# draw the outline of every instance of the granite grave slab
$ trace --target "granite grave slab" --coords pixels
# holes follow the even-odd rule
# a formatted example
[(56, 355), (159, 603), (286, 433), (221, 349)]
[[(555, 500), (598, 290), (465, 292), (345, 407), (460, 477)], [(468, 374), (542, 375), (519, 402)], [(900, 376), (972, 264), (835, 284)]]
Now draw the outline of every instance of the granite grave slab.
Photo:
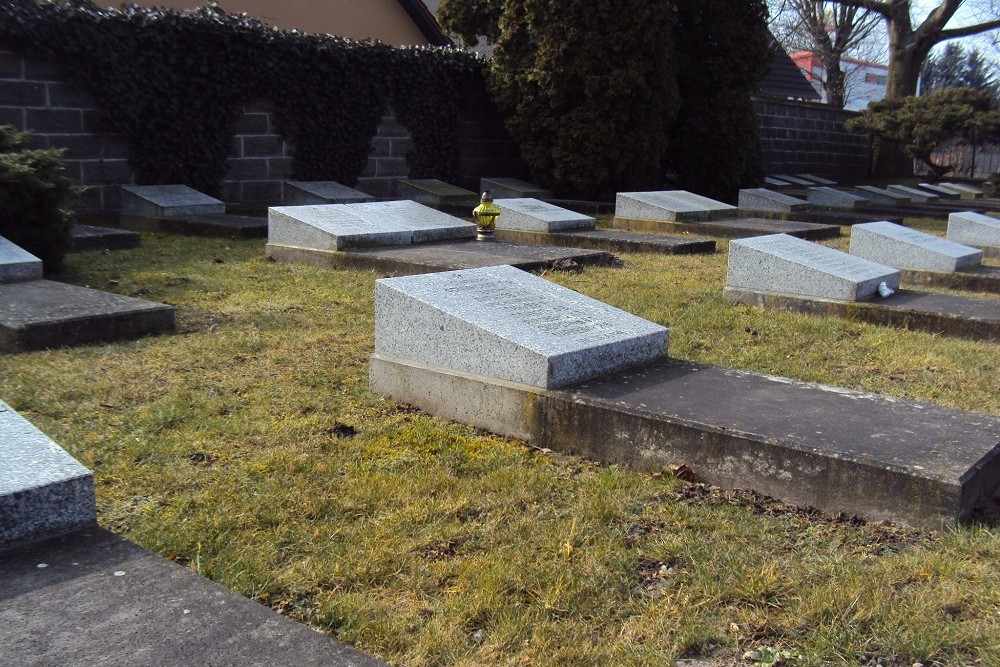
[(129, 216), (151, 218), (167, 218), (217, 214), (225, 213), (225, 203), (184, 185), (153, 185), (147, 186), (125, 185), (121, 187), (121, 210), (123, 216)]
[(939, 272), (953, 272), (978, 267), (982, 261), (982, 251), (923, 232), (887, 222), (872, 222), (853, 226), (850, 244), (850, 254), (897, 268)]
[(43, 276), (43, 264), (41, 260), (0, 235), (0, 283), (4, 283), (33, 280), (40, 280)]
[(35, 280), (14, 283), (0, 284), (0, 351), (18, 352), (106, 341), (124, 340), (171, 331), (174, 327), (174, 307), (145, 300), (47, 280)]
[(936, 195), (941, 199), (953, 200), (960, 198), (960, 193), (941, 186), (937, 184), (922, 182), (918, 184), (918, 188)]
[(851, 301), (867, 300), (877, 295), (880, 284), (884, 283), (894, 291), (899, 286), (899, 270), (784, 234), (748, 238), (730, 242), (727, 285), (731, 288)]
[(93, 474), (4, 402), (0, 400), (0, 551), (97, 524)]
[(854, 209), (861, 207), (871, 202), (871, 200), (865, 197), (829, 187), (809, 187), (807, 195), (807, 201), (816, 206), (831, 208)]
[(425, 204), (440, 206), (475, 207), (478, 203), (480, 198), (479, 194), (438, 179), (405, 179), (397, 181), (397, 194), (401, 197)]
[(594, 229), (596, 225), (595, 218), (572, 211), (532, 198), (494, 198), (495, 205), (500, 208), (501, 213), (496, 222), (497, 230), (521, 230), (548, 233), (561, 231)]
[(516, 178), (480, 178), (480, 193), (489, 189), (494, 199), (515, 199), (519, 198), (542, 199), (553, 199), (553, 193), (549, 190)]
[(411, 230), (384, 220), (376, 222), (356, 216), (349, 211), (346, 205), (305, 205), (272, 207), (268, 209), (268, 244), (326, 251), (337, 251), (351, 248), (409, 244), (413, 241)]
[(797, 213), (807, 211), (813, 207), (808, 201), (763, 188), (739, 189), (738, 208), (742, 211), (752, 212), (759, 211), (774, 211), (784, 213)]
[(806, 187), (815, 185), (815, 182), (797, 176), (786, 174), (778, 174), (776, 177), (781, 180), (797, 186), (804, 186)]
[(971, 211), (965, 212), (954, 212), (949, 215), (946, 235), (949, 240), (959, 243), (986, 249), (986, 254), (995, 256), (996, 252), (990, 254), (989, 249), (1000, 249), (1000, 218), (993, 217), (988, 215)]
[(950, 182), (943, 182), (939, 184), (940, 187), (954, 191), (959, 193), (961, 199), (979, 199), (983, 198), (984, 194), (983, 190), (979, 188), (965, 184)]
[(903, 185), (895, 184), (889, 184), (886, 189), (891, 192), (902, 195), (908, 198), (911, 202), (924, 204), (939, 201), (941, 198), (937, 195), (924, 190)]
[(767, 176), (764, 179), (764, 184), (772, 187), (790, 187), (791, 183), (771, 176)]
[(286, 181), (284, 185), (284, 203), (289, 206), (331, 204), (343, 204), (365, 202), (374, 200), (372, 196), (334, 181)]
[(549, 389), (661, 358), (666, 354), (668, 329), (507, 265), (493, 267), (378, 280), (376, 284), (375, 352), (382, 357), (402, 359), (434, 367), (490, 377), (544, 389)]
[(615, 219), (620, 220), (644, 220), (668, 222), (678, 222), (736, 217), (738, 211), (736, 207), (680, 190), (670, 191), (636, 192), (618, 193), (616, 197)]
[(476, 225), (472, 223), (411, 200), (375, 202), (345, 205), (345, 209), (349, 214), (376, 226), (385, 224), (410, 230), (412, 243), (472, 238), (476, 237)]
[(856, 195), (863, 197), (869, 200), (874, 204), (881, 206), (894, 206), (902, 204), (907, 204), (911, 202), (910, 197), (873, 186), (855, 186), (854, 190)]
[(824, 177), (817, 176), (810, 173), (805, 173), (801, 174), (796, 174), (798, 178), (810, 181), (814, 184), (817, 184), (821, 186), (833, 186), (837, 184), (836, 181), (831, 180)]

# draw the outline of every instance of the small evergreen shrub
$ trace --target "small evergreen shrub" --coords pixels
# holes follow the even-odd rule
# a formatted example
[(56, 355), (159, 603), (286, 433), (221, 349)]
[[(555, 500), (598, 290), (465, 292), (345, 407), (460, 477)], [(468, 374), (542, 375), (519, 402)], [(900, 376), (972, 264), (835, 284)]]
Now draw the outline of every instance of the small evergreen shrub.
[(68, 246), (71, 215), (65, 208), (74, 191), (72, 183), (64, 174), (60, 158), (63, 151), (54, 149), (30, 150), (25, 148), (26, 134), (15, 131), (12, 126), (0, 126), (0, 235), (34, 255), (43, 261), (46, 272), (55, 272), (61, 269)]

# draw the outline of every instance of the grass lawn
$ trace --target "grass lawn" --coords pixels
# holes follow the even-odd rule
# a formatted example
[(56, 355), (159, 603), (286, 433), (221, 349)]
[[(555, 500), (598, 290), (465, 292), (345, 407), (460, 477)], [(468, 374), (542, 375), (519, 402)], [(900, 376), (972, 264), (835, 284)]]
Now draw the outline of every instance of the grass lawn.
[[(465, 426), (438, 420), (367, 391), (367, 360), (373, 347), (374, 274), (274, 264), (264, 258), (263, 241), (192, 239), (146, 234), (142, 249), (72, 255), (63, 280), (176, 305), (178, 333), (125, 343), (0, 356), (0, 396), (95, 472), (100, 523), (105, 526), (228, 587), (396, 665), (663, 665), (690, 655), (764, 665), (783, 655), (787, 664), (1000, 664), (1000, 527), (984, 522), (934, 534), (819, 515), (744, 493), (725, 493), (655, 471), (635, 472), (554, 455)], [(1000, 415), (999, 346), (826, 319), (727, 306), (721, 298), (727, 255), (711, 256), (622, 255), (626, 267), (553, 274), (549, 279), (671, 328), (670, 356), (870, 391)], [(828, 244), (846, 249), (846, 238)]]

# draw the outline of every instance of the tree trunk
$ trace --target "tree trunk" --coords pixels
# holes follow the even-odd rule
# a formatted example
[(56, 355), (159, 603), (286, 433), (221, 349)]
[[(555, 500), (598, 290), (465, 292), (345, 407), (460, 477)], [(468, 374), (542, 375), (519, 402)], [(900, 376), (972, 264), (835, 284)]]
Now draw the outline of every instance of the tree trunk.
[(845, 106), (846, 99), (845, 88), (845, 74), (840, 68), (840, 57), (832, 58), (827, 62), (823, 62), (826, 75), (825, 89), (827, 94), (827, 104), (836, 108), (841, 109)]
[[(888, 21), (888, 27), (890, 46), (889, 51), (888, 80), (886, 98), (895, 98), (916, 95), (920, 69), (915, 63), (922, 63), (924, 58), (918, 58), (916, 36), (911, 27), (907, 13), (906, 20), (893, 19)], [(876, 138), (873, 148), (874, 158), (871, 175), (880, 178), (908, 177), (913, 175), (913, 161), (903, 151), (900, 143)]]

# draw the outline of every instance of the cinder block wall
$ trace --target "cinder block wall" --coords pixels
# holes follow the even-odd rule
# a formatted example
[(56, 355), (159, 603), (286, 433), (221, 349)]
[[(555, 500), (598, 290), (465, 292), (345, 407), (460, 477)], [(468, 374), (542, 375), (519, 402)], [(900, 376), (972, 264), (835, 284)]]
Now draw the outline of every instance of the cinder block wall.
[(869, 144), (867, 135), (850, 133), (844, 129), (844, 123), (857, 114), (817, 104), (755, 98), (753, 102), (759, 130), (762, 155), (767, 173), (810, 173), (834, 176), (847, 180), (861, 180), (867, 177), (869, 164)]
[[(114, 211), (121, 207), (118, 185), (134, 183), (134, 175), (128, 163), (128, 146), (123, 137), (100, 128), (100, 113), (90, 93), (68, 79), (56, 59), (25, 57), (13, 50), (0, 47), (0, 124), (9, 124), (20, 130), (31, 130), (30, 146), (34, 148), (66, 148), (63, 160), (68, 176), (85, 190), (74, 206), (81, 211)], [(234, 129), (227, 177), (220, 186), (220, 197), (229, 204), (277, 204), (284, 200), (284, 182), (290, 178), (294, 147), (278, 135), (271, 102), (261, 101), (246, 106)], [(507, 137), (498, 114), (492, 108), (476, 108), (460, 124), (460, 184), (476, 190), (481, 176), (527, 176), (517, 145)], [(413, 144), (407, 129), (398, 122), (391, 110), (383, 119), (357, 187), (376, 196), (394, 196), (396, 180), (409, 175), (406, 155)]]

